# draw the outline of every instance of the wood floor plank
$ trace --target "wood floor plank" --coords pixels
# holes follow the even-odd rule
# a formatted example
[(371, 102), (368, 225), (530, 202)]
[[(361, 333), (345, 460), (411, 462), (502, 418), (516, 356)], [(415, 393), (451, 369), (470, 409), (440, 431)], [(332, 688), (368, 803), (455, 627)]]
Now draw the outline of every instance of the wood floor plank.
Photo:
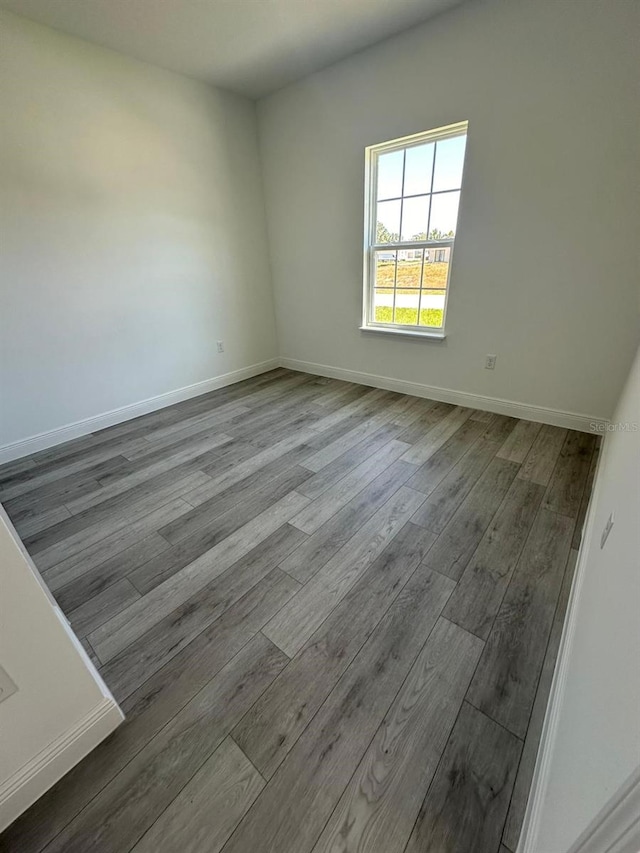
[[(274, 569), (280, 561), (300, 540), (300, 533), (293, 528), (283, 526), (193, 597), (177, 607), (168, 615), (102, 667), (104, 676), (115, 696), (120, 699), (128, 695), (209, 626), (218, 619)], [(287, 587), (290, 599), (300, 587), (294, 579), (290, 578)]]
[(518, 419), (503, 415), (496, 414), (487, 424), (484, 432), (483, 437), (491, 441), (495, 441), (501, 443), (505, 441), (518, 423)]
[(28, 455), (24, 457), (3, 463), (0, 467), (0, 485), (9, 478), (16, 474), (27, 470), (34, 467), (35, 463)]
[(508, 806), (522, 744), (520, 740), (473, 707), (465, 702), (450, 738), (435, 778), (423, 805), (405, 853), (421, 853), (426, 850), (441, 853), (496, 853), (500, 844), (500, 837)]
[[(408, 522), (374, 562), (343, 600), (233, 731), (232, 736), (265, 778), (270, 778), (289, 752), (304, 729), (415, 570), (433, 541), (433, 534)], [(434, 572), (433, 585), (437, 612), (441, 610), (454, 585), (438, 581)]]
[[(434, 775), (484, 645), (480, 640), (447, 620), (440, 618), (350, 781), (312, 853), (337, 853), (341, 851), (366, 851), (370, 853), (402, 853), (413, 828), (423, 798)], [(419, 849), (440, 849), (426, 845)]]
[(66, 506), (72, 514), (78, 515), (89, 509), (103, 504), (110, 499), (128, 492), (138, 486), (153, 481), (153, 489), (162, 484), (163, 480), (156, 479), (161, 475), (165, 475), (170, 471), (176, 471), (177, 476), (187, 472), (185, 464), (199, 458), (216, 447), (230, 443), (234, 439), (223, 432), (213, 436), (207, 434), (204, 438), (198, 436), (198, 440), (187, 447), (182, 443), (180, 450), (172, 453), (170, 457), (154, 462), (91, 493), (66, 502)]
[(31, 552), (39, 553), (61, 543), (70, 542), (74, 536), (99, 524), (106, 530), (110, 522), (122, 520), (123, 507), (127, 507), (127, 513), (133, 519), (134, 513), (145, 514), (162, 502), (162, 498), (178, 497), (210, 479), (201, 471), (185, 470), (179, 469), (175, 471), (170, 470), (138, 483), (123, 493), (118, 493), (98, 504), (80, 512), (39, 534), (26, 538), (25, 543)]
[(562, 448), (544, 500), (544, 508), (575, 518), (578, 513), (588, 474), (595, 443), (594, 435), (572, 431), (569, 432)]
[(473, 410), (457, 406), (430, 430), (424, 437), (419, 440), (407, 450), (402, 459), (413, 464), (421, 464), (427, 461), (462, 425), (470, 416)]
[(520, 738), (525, 737), (544, 656), (570, 548), (573, 529), (573, 520), (545, 509), (541, 509), (496, 618), (467, 697), (470, 702)]
[(402, 486), (338, 552), (314, 576), (268, 624), (263, 630), (266, 635), (291, 657), (295, 655), (372, 562), (382, 551), (409, 519), (425, 498), (422, 494)]
[(121, 470), (130, 464), (123, 456), (117, 456), (110, 459), (107, 464), (100, 466), (98, 470), (92, 468), (91, 475), (86, 471), (81, 471), (75, 474), (55, 480), (45, 486), (28, 493), (4, 502), (3, 506), (14, 522), (36, 517), (43, 512), (63, 506), (67, 500), (95, 491), (101, 488), (98, 478), (100, 474), (112, 470)]
[(300, 582), (305, 583), (337, 553), (352, 537), (357, 530), (370, 519), (415, 472), (415, 466), (397, 460), (359, 493), (327, 522), (313, 534), (283, 562), (281, 567)]
[(278, 770), (225, 846), (224, 853), (272, 853), (309, 853), (340, 797), (435, 623), (444, 596), (435, 594), (435, 589), (449, 590), (450, 581), (421, 566), (399, 595)]
[(391, 438), (396, 437), (403, 428), (410, 422), (417, 419), (420, 413), (416, 411), (416, 404), (412, 398), (403, 398), (381, 412), (368, 418), (348, 432), (311, 456), (305, 462), (305, 467), (316, 473), (321, 471), (348, 451), (369, 441), (386, 426), (392, 425), (400, 428), (389, 430)]
[[(198, 512), (194, 518), (193, 511), (179, 517), (185, 519), (190, 533), (185, 539), (178, 538), (179, 532), (172, 523), (159, 529), (161, 534), (169, 531), (176, 544), (156, 559), (148, 562), (131, 572), (130, 578), (135, 587), (145, 595), (221, 543), (231, 535), (269, 509), (273, 504), (293, 491), (310, 474), (305, 468), (286, 466), (278, 473), (273, 472), (261, 488), (239, 490), (215, 507), (209, 507), (212, 517), (208, 520)], [(238, 494), (245, 499), (238, 505), (236, 501)], [(218, 516), (218, 510), (227, 509)]]
[(70, 613), (90, 599), (98, 595), (120, 579), (125, 578), (138, 567), (157, 557), (169, 548), (169, 544), (159, 534), (154, 533), (135, 543), (84, 573), (67, 585), (55, 590), (56, 601), (65, 613)]
[(335, 415), (328, 415), (323, 419), (327, 426), (319, 427), (322, 422), (318, 422), (312, 427), (305, 427), (294, 434), (252, 455), (243, 461), (218, 474), (215, 473), (215, 467), (203, 469), (211, 475), (211, 481), (199, 489), (193, 491), (185, 497), (195, 506), (206, 501), (291, 451), (318, 438), (318, 432), (340, 423), (340, 417), (328, 424), (329, 418), (335, 418)]
[[(36, 554), (38, 566), (46, 569), (114, 533), (126, 530), (132, 524), (169, 502), (172, 498), (180, 496), (208, 479), (206, 475), (199, 472), (170, 480), (161, 488), (156, 490), (150, 489), (148, 494), (130, 504), (124, 496), (117, 496), (118, 504), (105, 509), (97, 508), (88, 511), (91, 515), (89, 520), (75, 516), (38, 536), (38, 541), (33, 547), (28, 539), (26, 544), (32, 554)], [(68, 523), (69, 527), (62, 531), (56, 529)], [(69, 534), (69, 528), (74, 531)]]
[(407, 450), (408, 444), (395, 440), (391, 440), (373, 456), (368, 458), (318, 497), (310, 502), (300, 513), (291, 520), (291, 524), (297, 527), (307, 534), (312, 534), (344, 506), (367, 485), (383, 472), (390, 464), (398, 459)]
[(233, 726), (286, 664), (288, 658), (261, 635), (257, 636), (183, 708), (159, 734), (142, 749), (122, 770), (45, 849), (47, 853), (85, 853), (89, 850), (99, 850), (103, 853), (120, 853), (131, 848), (162, 813), (224, 739)]
[(498, 451), (497, 456), (519, 464), (523, 463), (541, 429), (541, 424), (535, 422), (523, 420), (519, 420), (515, 427), (508, 436)]
[(20, 518), (10, 516), (13, 524), (20, 537), (23, 539), (33, 536), (60, 522), (65, 519), (70, 518), (71, 514), (65, 505), (59, 505), (32, 514), (24, 515)]
[[(177, 442), (197, 435), (201, 436), (208, 431), (251, 411), (250, 407), (239, 404), (233, 404), (228, 408), (223, 408), (202, 412), (190, 418), (186, 418), (170, 425), (146, 431), (144, 436), (149, 445), (149, 451), (153, 452), (162, 448), (171, 447)], [(129, 454), (129, 458), (134, 459), (138, 458), (138, 454)], [(139, 455), (143, 455), (146, 451), (142, 450)]]
[(304, 450), (296, 449), (281, 457), (207, 501), (198, 505), (185, 515), (159, 529), (160, 535), (173, 545), (200, 535), (203, 526), (209, 526), (224, 515), (236, 508), (238, 512), (243, 510), (245, 504), (253, 499), (258, 492), (266, 496), (278, 493), (281, 484), (286, 490), (283, 494), (303, 485), (310, 475), (308, 471), (297, 464), (304, 454)]
[(286, 418), (281, 416), (274, 420), (273, 424), (269, 427), (265, 429), (257, 429), (246, 439), (250, 444), (258, 449), (268, 448), (273, 442), (273, 430), (277, 429), (278, 435), (281, 439), (295, 436), (300, 429), (309, 427), (314, 428), (322, 416), (314, 412), (304, 411), (303, 412), (294, 414)]
[(487, 638), (532, 526), (545, 490), (537, 484), (516, 479), (466, 568), (445, 610), (445, 616), (483, 639)]
[(567, 436), (567, 430), (562, 428), (545, 424), (540, 430), (523, 463), (518, 478), (525, 479), (547, 486), (551, 477), (561, 449)]
[(308, 499), (292, 492), (172, 576), (92, 633), (88, 638), (101, 661), (108, 661), (217, 577), (266, 538), (294, 515), (307, 503)]
[(168, 853), (179, 850), (183, 853), (199, 853), (206, 849), (207, 853), (218, 853), (245, 813), (255, 800), (266, 783), (231, 738), (227, 737), (142, 838), (134, 847), (132, 853)]
[(318, 402), (318, 406), (327, 411), (332, 411), (357, 398), (366, 392), (366, 387), (355, 383), (337, 380), (330, 386), (328, 386), (328, 393), (323, 396)]
[(437, 533), (441, 533), (459, 506), (495, 455), (498, 445), (485, 439), (480, 439), (472, 445), (431, 493), (413, 517), (413, 522), (430, 529)]
[(313, 404), (317, 391), (312, 384), (307, 383), (276, 403), (261, 407), (244, 415), (237, 416), (227, 427), (238, 439), (263, 446), (273, 444), (273, 437), (274, 431), (278, 432), (280, 438), (284, 438), (283, 432), (293, 426), (301, 428), (319, 420), (321, 416), (316, 413), (307, 410), (307, 406)]
[(76, 634), (80, 637), (84, 637), (100, 625), (138, 599), (140, 595), (127, 578), (121, 578), (92, 598), (86, 601), (77, 608), (67, 613), (70, 624)]
[(98, 539), (83, 549), (79, 549), (64, 559), (49, 566), (43, 565), (40, 555), (35, 555), (34, 561), (44, 577), (49, 588), (54, 592), (84, 575), (96, 569), (108, 560), (115, 557), (151, 534), (171, 519), (189, 510), (190, 506), (181, 499), (174, 499), (132, 523), (124, 530), (120, 530), (102, 539)]
[(435, 543), (428, 556), (428, 562), (431, 567), (455, 580), (459, 580), (480, 541), (503, 500), (518, 470), (518, 466), (500, 459), (492, 459), (478, 482), (456, 511), (448, 524)]
[(408, 485), (424, 494), (429, 496), (480, 435), (483, 427), (477, 422), (470, 419), (460, 427), (448, 441), (426, 462), (420, 467)]
[(563, 629), (564, 623), (578, 552), (572, 549), (566, 568), (538, 685), (534, 703), (514, 786), (502, 838), (504, 845), (516, 851), (534, 771), (544, 720)]
[(478, 421), (485, 424), (491, 421), (494, 417), (494, 413), (487, 411), (476, 409), (471, 416), (471, 419)]
[(410, 444), (414, 444), (423, 439), (425, 435), (456, 408), (451, 404), (432, 401), (424, 401), (425, 405), (415, 421), (404, 429), (398, 438)]
[[(373, 456), (399, 434), (401, 427), (387, 424), (381, 427), (324, 466), (305, 481), (300, 491), (312, 500), (318, 497), (359, 465)], [(303, 463), (306, 468), (312, 471), (307, 458)]]
[(104, 445), (97, 449), (90, 449), (82, 453), (75, 454), (62, 464), (52, 462), (42, 466), (37, 465), (20, 474), (7, 479), (0, 490), (0, 499), (3, 503), (8, 500), (33, 491), (64, 477), (86, 470), (88, 465), (104, 462), (117, 455), (124, 455), (127, 450), (142, 446), (143, 439), (136, 439), (126, 443), (114, 439), (113, 447)]

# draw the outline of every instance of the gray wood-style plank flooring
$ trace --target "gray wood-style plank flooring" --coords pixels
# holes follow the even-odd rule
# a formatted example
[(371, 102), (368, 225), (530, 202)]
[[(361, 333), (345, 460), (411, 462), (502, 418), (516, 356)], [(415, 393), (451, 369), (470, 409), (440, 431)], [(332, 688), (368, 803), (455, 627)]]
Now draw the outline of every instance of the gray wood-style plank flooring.
[(595, 436), (334, 380), (278, 369), (0, 467), (0, 498), (48, 586), (126, 714), (126, 722), (0, 836), (2, 853), (144, 853), (339, 853), (515, 853), (525, 808), (597, 457)]

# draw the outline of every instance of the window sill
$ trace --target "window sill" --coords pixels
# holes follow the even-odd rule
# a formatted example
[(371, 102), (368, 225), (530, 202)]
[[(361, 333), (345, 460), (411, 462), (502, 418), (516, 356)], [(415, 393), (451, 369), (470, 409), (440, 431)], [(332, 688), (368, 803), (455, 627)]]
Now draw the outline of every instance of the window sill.
[(364, 332), (402, 337), (406, 337), (441, 341), (446, 338), (446, 334), (444, 330), (435, 330), (425, 331), (409, 330), (362, 325), (358, 329)]

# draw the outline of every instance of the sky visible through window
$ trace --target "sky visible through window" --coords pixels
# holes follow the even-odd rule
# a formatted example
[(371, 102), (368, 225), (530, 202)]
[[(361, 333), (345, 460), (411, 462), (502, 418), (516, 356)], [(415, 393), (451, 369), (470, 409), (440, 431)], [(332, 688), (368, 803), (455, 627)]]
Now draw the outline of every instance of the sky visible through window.
[(464, 135), (382, 154), (378, 157), (377, 221), (383, 225), (389, 235), (384, 242), (423, 240), (429, 235), (437, 234), (451, 236), (455, 233), (458, 211), (466, 139)]

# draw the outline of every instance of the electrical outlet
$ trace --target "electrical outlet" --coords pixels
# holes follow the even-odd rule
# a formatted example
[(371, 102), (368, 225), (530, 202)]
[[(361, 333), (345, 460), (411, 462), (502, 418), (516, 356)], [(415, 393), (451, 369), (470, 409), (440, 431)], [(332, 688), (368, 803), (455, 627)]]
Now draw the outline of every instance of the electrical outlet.
[(0, 665), (0, 703), (10, 696), (17, 692), (18, 688), (4, 669)]
[(218, 353), (220, 353), (224, 352), (224, 342), (222, 341), (217, 341), (217, 349)]
[(600, 548), (603, 549), (606, 543), (608, 537), (614, 524), (614, 517), (612, 512), (609, 517), (606, 523), (601, 536), (600, 544)]
[(497, 357), (495, 354), (487, 354), (485, 361), (485, 369), (492, 370), (495, 368)]

